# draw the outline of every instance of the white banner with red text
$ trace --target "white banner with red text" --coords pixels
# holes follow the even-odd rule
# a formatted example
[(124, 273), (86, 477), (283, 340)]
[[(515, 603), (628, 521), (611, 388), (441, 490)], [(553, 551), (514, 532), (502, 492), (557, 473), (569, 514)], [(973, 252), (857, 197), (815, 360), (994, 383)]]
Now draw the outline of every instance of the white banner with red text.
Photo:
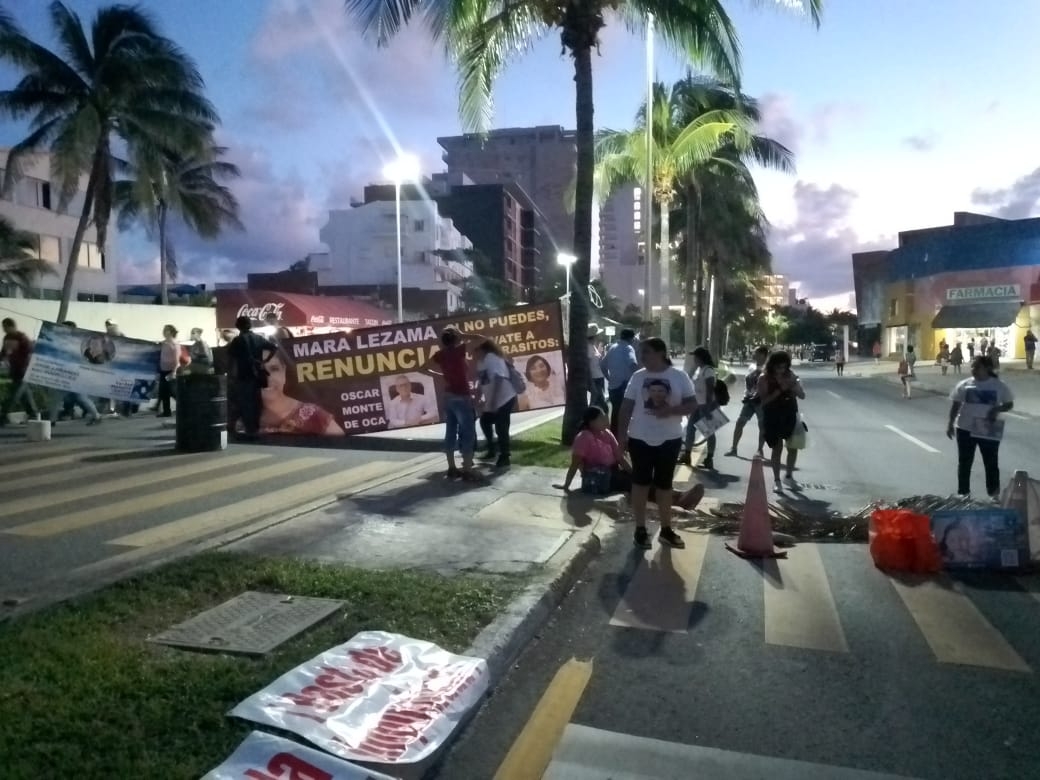
[(460, 722), (478, 704), (488, 688), (488, 669), (484, 659), (455, 655), (432, 643), (386, 632), (372, 631), (358, 633), (349, 642), (331, 649), (292, 670), (235, 707), (229, 715), (295, 733), (324, 750), (348, 760), (392, 764), (408, 764), (420, 761), (437, 751)]
[(290, 780), (297, 778), (308, 780), (393, 780), (389, 776), (366, 769), (284, 738), (261, 732), (255, 731), (248, 736), (228, 759), (205, 775), (201, 780)]

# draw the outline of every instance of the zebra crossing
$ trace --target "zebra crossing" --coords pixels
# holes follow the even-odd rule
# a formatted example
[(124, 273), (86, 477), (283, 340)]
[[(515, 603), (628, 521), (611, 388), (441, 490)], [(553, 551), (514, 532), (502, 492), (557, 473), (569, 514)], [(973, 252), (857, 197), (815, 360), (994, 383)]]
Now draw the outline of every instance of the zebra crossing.
[[(842, 556), (854, 556), (861, 587), (836, 589), (833, 581), (842, 563), (830, 562), (822, 552), (837, 545), (806, 543), (790, 549), (787, 559), (747, 562), (725, 551), (717, 535), (682, 530), (686, 549), (663, 548), (658, 542), (639, 559), (609, 620), (611, 627), (670, 633), (697, 633), (697, 612), (709, 609), (717, 595), (752, 570), (761, 579), (760, 592), (754, 596), (763, 618), (757, 630), (749, 630), (749, 638), (759, 637), (764, 645), (835, 654), (856, 654), (842, 614), (868, 607), (903, 610), (936, 663), (1032, 674), (1033, 667), (976, 602), (972, 590), (951, 576), (890, 576), (872, 567), (866, 545), (843, 545)], [(1018, 597), (1016, 618), (1028, 625), (1040, 625), (1040, 586), (1031, 579), (1006, 577), (1008, 587)], [(711, 641), (710, 632), (705, 632), (704, 641)]]
[(28, 578), (54, 576), (64, 569), (94, 564), (122, 556), (128, 559), (198, 540), (292, 510), (303, 508), (348, 490), (401, 475), (404, 462), (373, 459), (346, 468), (338, 453), (298, 454), (288, 457), (274, 448), (194, 454), (185, 454), (154, 448), (107, 450), (82, 442), (56, 442), (20, 443), (0, 448), (0, 479), (3, 485), (3, 499), (0, 503), (0, 542), (10, 586)]

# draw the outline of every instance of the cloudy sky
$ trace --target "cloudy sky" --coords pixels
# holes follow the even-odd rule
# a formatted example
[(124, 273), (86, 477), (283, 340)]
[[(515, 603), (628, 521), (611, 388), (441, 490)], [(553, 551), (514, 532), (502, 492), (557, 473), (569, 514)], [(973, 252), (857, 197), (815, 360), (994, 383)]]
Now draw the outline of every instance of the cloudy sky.
[[(743, 41), (745, 90), (763, 101), (765, 131), (794, 148), (798, 158), (797, 176), (758, 176), (773, 234), (774, 266), (820, 307), (846, 306), (851, 289), (850, 252), (893, 245), (898, 230), (948, 223), (954, 210), (975, 210), (1012, 218), (1035, 215), (1040, 201), (1040, 102), (1035, 97), (1040, 58), (1034, 31), (1040, 27), (1040, 3), (1033, 0), (915, 2), (830, 0), (819, 32), (791, 12), (760, 10), (769, 3), (734, 0), (729, 5)], [(226, 235), (212, 245), (192, 239), (180, 246), (186, 279), (207, 282), (242, 279), (247, 270), (279, 270), (319, 246), (318, 231), (329, 208), (345, 207), (400, 148), (419, 155), (428, 174), (443, 169), (436, 137), (459, 133), (454, 72), (422, 28), (408, 30), (385, 50), (364, 41), (345, 15), (342, 0), (144, 0), (168, 33), (196, 58), (224, 121), (220, 137), (244, 172), (236, 187), (247, 232)], [(496, 126), (574, 123), (572, 69), (551, 35), (507, 71), (496, 90)], [(595, 66), (597, 127), (629, 126), (643, 90), (643, 42), (614, 24), (606, 30)], [(153, 282), (158, 278), (156, 253), (141, 236), (120, 238), (122, 282)], [(33, 36), (52, 44), (43, 0), (0, 0)], [(673, 80), (686, 66), (666, 51), (657, 57), (658, 79)], [(96, 0), (70, 0), (69, 5), (88, 19), (101, 3)], [(16, 141), (21, 128), (0, 124), (0, 144)], [(14, 73), (0, 69), (0, 90), (13, 82)]]

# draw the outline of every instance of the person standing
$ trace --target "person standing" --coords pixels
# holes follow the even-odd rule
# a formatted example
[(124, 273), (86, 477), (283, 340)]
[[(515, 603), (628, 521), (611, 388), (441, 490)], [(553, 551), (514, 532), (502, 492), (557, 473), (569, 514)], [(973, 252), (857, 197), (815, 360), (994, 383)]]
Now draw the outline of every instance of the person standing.
[(835, 357), (835, 363), (836, 375), (840, 377), (844, 375), (845, 362), (844, 343), (836, 350)]
[(590, 394), (590, 405), (606, 410), (607, 404), (605, 393), (605, 379), (601, 364), (603, 353), (598, 343), (599, 331), (598, 325), (590, 324), (588, 330), (588, 351)]
[(610, 430), (617, 437), (620, 409), (629, 380), (639, 366), (634, 347), (636, 335), (633, 329), (625, 328), (620, 331), (619, 340), (606, 351), (600, 364), (606, 379), (610, 406)]
[[(497, 452), (496, 469), (507, 469), (510, 465), (511, 446), (510, 439), (510, 429), (511, 417), (517, 406), (517, 393), (511, 381), (510, 369), (505, 357), (494, 340), (486, 339), (476, 349), (478, 379), (480, 388), (482, 413), (489, 415), (490, 428), (497, 440)], [(488, 454), (493, 457), (496, 453), (496, 442), (489, 437), (488, 444)]]
[(984, 354), (992, 360), (994, 371), (1000, 371), (1000, 359), (1003, 353), (995, 343), (991, 342)]
[(647, 550), (651, 544), (646, 526), (647, 506), (651, 486), (655, 489), (656, 499), (661, 526), (658, 537), (663, 544), (680, 549), (686, 545), (671, 526), (674, 471), (682, 446), (682, 418), (693, 413), (697, 405), (693, 383), (686, 373), (672, 365), (663, 339), (653, 337), (640, 343), (643, 368), (634, 373), (626, 389), (619, 422), (619, 448), (630, 455), (632, 470), (631, 504), (635, 522), (634, 545)]
[(1030, 328), (1026, 333), (1024, 337), (1025, 357), (1027, 370), (1032, 370), (1034, 367), (1034, 363), (1037, 343), (1038, 339)]
[(745, 377), (745, 392), (740, 413), (735, 424), (731, 448), (726, 452), (726, 456), (737, 456), (737, 450), (744, 427), (754, 416), (758, 421), (758, 445), (756, 453), (760, 458), (763, 453), (764, 442), (760, 399), (758, 395), (758, 383), (769, 354), (768, 347), (760, 346), (755, 349), (753, 354), (754, 366)]
[(951, 404), (946, 434), (949, 439), (956, 441), (958, 453), (958, 493), (965, 496), (970, 494), (970, 480), (976, 447), (980, 452), (984, 466), (986, 490), (992, 501), (1000, 501), (1000, 481), (998, 455), (1004, 424), (999, 415), (1013, 409), (1014, 397), (1009, 387), (999, 378), (991, 357), (979, 355), (971, 364), (972, 376), (959, 382), (950, 395)]
[[(708, 418), (717, 407), (715, 396), (716, 368), (715, 363), (708, 349), (704, 347), (698, 347), (690, 353), (693, 359), (693, 368), (691, 376), (697, 405), (695, 410), (690, 416), (686, 425), (684, 449), (679, 461), (683, 465), (691, 466), (693, 444), (697, 431), (696, 422)], [(713, 459), (717, 444), (717, 435), (713, 432), (705, 438), (707, 447), (705, 458), (701, 465), (705, 469), (710, 470), (714, 469)]]
[(873, 356), (876, 364), (880, 364), (881, 356), (882, 349), (880, 341), (875, 341), (872, 350)]
[(944, 339), (940, 344), (939, 351), (937, 357), (937, 361), (940, 366), (942, 376), (947, 375), (951, 357), (951, 352), (948, 344)]
[(172, 325), (166, 325), (163, 330), (163, 340), (160, 344), (159, 369), (159, 384), (158, 393), (159, 409), (158, 416), (167, 418), (172, 416), (171, 403), (173, 396), (173, 382), (176, 373), (181, 364), (181, 348), (177, 340), (178, 330)]
[(278, 314), (272, 312), (265, 315), (264, 322), (264, 335), (268, 337), (271, 341), (277, 344), (286, 339), (292, 338), (292, 334), (290, 330), (280, 323), (280, 319)]
[(971, 338), (967, 345), (968, 356), (969, 362), (973, 362), (975, 355), (976, 347), (974, 338)]
[(956, 342), (954, 347), (950, 353), (950, 364), (953, 368), (955, 374), (961, 374), (962, 370), (961, 367), (964, 361), (963, 349), (960, 342)]
[(193, 328), (190, 333), (191, 343), (189, 350), (189, 357), (192, 370), (198, 373), (214, 373), (213, 351), (203, 338), (203, 330), (200, 328)]
[(7, 424), (7, 414), (22, 404), (26, 406), (30, 414), (35, 417), (40, 413), (36, 405), (31, 386), (24, 382), (32, 353), (33, 345), (28, 336), (19, 330), (15, 321), (9, 317), (2, 320), (3, 337), (2, 348), (2, 356), (7, 362), (11, 384), (10, 393), (0, 410), (0, 426)]
[(267, 338), (251, 331), (251, 319), (246, 316), (241, 316), (236, 319), (236, 327), (240, 332), (228, 345), (229, 366), (234, 376), (237, 401), (237, 412), (247, 438), (254, 439), (259, 433), (262, 408), (260, 391), (268, 385), (268, 372), (264, 365), (276, 354), (278, 347), (274, 342)]
[[(447, 326), (441, 333), (441, 349), (431, 358), (444, 380), (445, 451), (448, 465), (447, 478), (474, 479), (473, 465), (476, 442), (476, 400), (471, 390), (467, 351), (462, 334), (453, 326)], [(456, 465), (455, 454), (457, 448), (463, 461), (461, 471)]]
[(914, 367), (916, 363), (916, 356), (913, 346), (908, 346), (903, 358), (898, 365), (897, 370), (902, 386), (902, 392), (904, 399), (908, 400), (912, 397), (911, 384), (915, 377)]
[[(806, 397), (798, 377), (791, 371), (791, 357), (786, 351), (776, 351), (768, 357), (758, 384), (758, 395), (761, 400), (763, 438), (771, 449), (771, 464), (774, 477), (774, 490), (779, 493), (784, 492), (780, 478), (781, 457), (785, 443), (793, 436), (799, 421), (798, 400)], [(796, 488), (797, 484), (793, 473), (796, 465), (798, 450), (788, 447), (785, 480), (789, 486)]]

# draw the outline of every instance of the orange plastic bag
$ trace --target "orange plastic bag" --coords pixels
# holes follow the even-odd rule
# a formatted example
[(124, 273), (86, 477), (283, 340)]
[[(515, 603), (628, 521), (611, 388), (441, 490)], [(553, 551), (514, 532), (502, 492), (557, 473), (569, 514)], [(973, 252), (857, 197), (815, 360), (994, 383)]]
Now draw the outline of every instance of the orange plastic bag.
[(901, 509), (879, 509), (872, 512), (870, 532), (870, 551), (875, 564), (878, 568), (889, 571), (920, 573), (932, 573), (940, 571), (942, 565), (939, 548), (932, 535), (929, 517)]

